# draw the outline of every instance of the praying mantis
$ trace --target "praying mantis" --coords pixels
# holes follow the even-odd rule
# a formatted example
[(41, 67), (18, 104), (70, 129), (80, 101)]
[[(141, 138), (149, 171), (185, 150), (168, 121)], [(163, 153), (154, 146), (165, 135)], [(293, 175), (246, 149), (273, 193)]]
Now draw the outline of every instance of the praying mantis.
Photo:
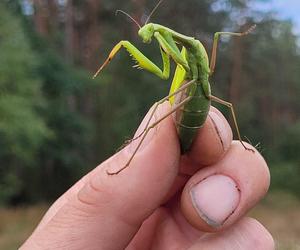
[[(139, 149), (148, 132), (163, 120), (174, 113), (176, 128), (177, 128), (182, 154), (188, 152), (191, 147), (199, 129), (203, 126), (208, 114), (211, 102), (214, 101), (230, 108), (238, 138), (240, 142), (246, 150), (254, 152), (254, 150), (246, 146), (242, 141), (234, 109), (232, 104), (217, 97), (212, 95), (210, 87), (209, 78), (213, 73), (215, 68), (216, 62), (217, 48), (220, 36), (224, 35), (237, 36), (243, 36), (248, 34), (256, 27), (254, 25), (244, 32), (239, 33), (227, 32), (216, 32), (214, 36), (210, 64), (207, 52), (202, 43), (197, 39), (179, 33), (162, 25), (153, 23), (149, 23), (150, 18), (163, 0), (160, 0), (150, 14), (143, 27), (127, 13), (120, 10), (116, 11), (123, 13), (136, 23), (139, 28), (138, 34), (144, 43), (151, 43), (152, 38), (156, 39), (159, 45), (161, 55), (163, 64), (163, 69), (161, 69), (132, 44), (128, 41), (123, 40), (116, 44), (105, 61), (95, 74), (94, 79), (101, 71), (115, 56), (122, 47), (125, 48), (136, 62), (135, 67), (139, 67), (152, 73), (165, 80), (169, 79), (170, 73), (170, 57), (177, 65), (170, 89), (169, 95), (155, 103), (151, 112), (150, 116), (142, 133), (131, 140), (141, 139), (125, 165), (115, 172), (106, 172), (110, 175), (114, 175), (119, 173), (128, 167)], [(150, 123), (158, 107), (166, 101), (170, 101), (172, 109), (156, 121), (152, 123)]]

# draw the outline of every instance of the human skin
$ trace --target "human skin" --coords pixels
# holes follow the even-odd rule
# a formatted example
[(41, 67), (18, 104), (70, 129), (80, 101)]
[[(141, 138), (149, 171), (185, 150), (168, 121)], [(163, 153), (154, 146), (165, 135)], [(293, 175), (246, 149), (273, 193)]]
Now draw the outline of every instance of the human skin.
[[(270, 179), (269, 171), (266, 163), (259, 153), (245, 150), (239, 141), (232, 141), (232, 131), (226, 120), (218, 110), (211, 108), (209, 115), (203, 127), (199, 132), (191, 150), (188, 154), (181, 156), (177, 133), (171, 116), (164, 120), (150, 132), (128, 168), (116, 175), (108, 175), (106, 171), (113, 172), (124, 166), (137, 145), (138, 140), (133, 142), (87, 174), (66, 192), (53, 204), (35, 230), (20, 249), (24, 250), (53, 249), (66, 249), (70, 250), (87, 249), (91, 250), (102, 249), (109, 250), (130, 249), (197, 249), (210, 250), (214, 249), (247, 250), (274, 250), (274, 242), (269, 232), (256, 220), (245, 216), (248, 211), (255, 206), (268, 190)], [(163, 103), (153, 119), (157, 120), (170, 109), (169, 103)], [(143, 131), (147, 119), (147, 115), (136, 133)]]

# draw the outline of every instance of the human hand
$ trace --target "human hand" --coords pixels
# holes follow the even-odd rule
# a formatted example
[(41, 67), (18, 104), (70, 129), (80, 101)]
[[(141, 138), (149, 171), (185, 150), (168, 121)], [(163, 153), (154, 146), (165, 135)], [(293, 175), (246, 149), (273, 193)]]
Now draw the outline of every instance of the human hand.
[[(259, 153), (246, 151), (240, 143), (232, 140), (232, 132), (226, 120), (218, 110), (212, 108), (203, 128), (199, 132), (192, 149), (187, 155), (181, 156), (175, 127), (171, 116), (164, 120), (148, 134), (145, 141), (128, 168), (116, 175), (108, 175), (106, 171), (115, 171), (125, 165), (138, 141), (135, 141), (101, 164), (75, 184), (53, 204), (33, 233), (21, 248), (22, 250), (55, 249), (85, 249), (89, 250), (100, 249), (192, 249), (215, 250), (220, 249), (241, 250), (274, 250), (274, 243), (271, 235), (258, 221), (244, 216), (265, 194), (269, 186), (269, 173), (266, 163)], [(170, 109), (169, 104), (165, 102), (156, 113), (156, 120)], [(146, 118), (138, 130), (144, 129)]]

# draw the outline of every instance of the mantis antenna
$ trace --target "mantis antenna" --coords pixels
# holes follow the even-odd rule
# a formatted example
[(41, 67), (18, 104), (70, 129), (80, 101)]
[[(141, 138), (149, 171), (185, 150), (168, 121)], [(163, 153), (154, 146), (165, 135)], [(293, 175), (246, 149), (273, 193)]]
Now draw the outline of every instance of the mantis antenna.
[(160, 0), (153, 9), (147, 19), (145, 23), (145, 25), (148, 23), (151, 17), (159, 6), (163, 1), (164, 0)]
[(117, 15), (119, 12), (127, 16), (128, 17), (141, 29), (141, 26), (134, 18), (124, 11), (120, 10), (116, 10), (115, 14)]

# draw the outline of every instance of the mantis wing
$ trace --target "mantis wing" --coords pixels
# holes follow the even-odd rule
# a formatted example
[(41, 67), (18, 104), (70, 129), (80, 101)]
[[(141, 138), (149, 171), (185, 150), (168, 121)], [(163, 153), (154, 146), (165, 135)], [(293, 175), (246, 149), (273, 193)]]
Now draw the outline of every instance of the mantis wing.
[[(185, 69), (180, 65), (177, 65), (174, 76), (174, 78), (173, 78), (170, 90), (170, 94), (174, 93), (182, 84), (185, 79), (186, 73)], [(181, 54), (184, 58), (185, 60), (186, 58), (186, 48), (184, 47), (182, 47)], [(170, 103), (173, 104), (175, 100), (175, 97), (173, 96), (171, 97), (170, 98)]]

